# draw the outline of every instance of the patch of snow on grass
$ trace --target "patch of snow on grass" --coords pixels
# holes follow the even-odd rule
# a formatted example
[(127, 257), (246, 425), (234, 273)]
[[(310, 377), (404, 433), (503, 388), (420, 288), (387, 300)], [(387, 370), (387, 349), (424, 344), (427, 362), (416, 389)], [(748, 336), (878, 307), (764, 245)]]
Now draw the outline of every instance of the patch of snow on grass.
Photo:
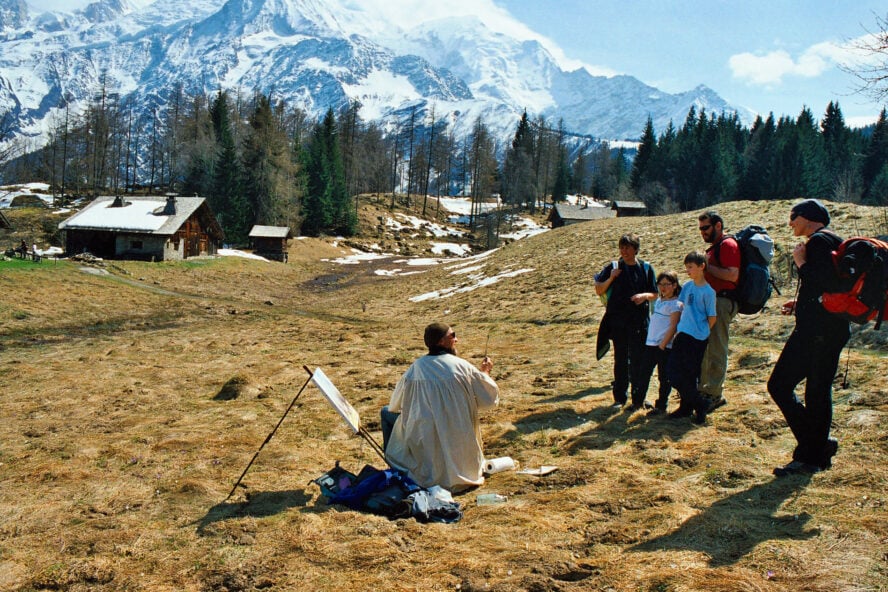
[(431, 242), (431, 249), (434, 254), (441, 255), (449, 252), (457, 256), (464, 256), (471, 253), (471, 247), (467, 244), (443, 243)]
[(456, 286), (435, 291), (411, 297), (408, 300), (412, 302), (419, 302), (432, 299), (445, 298), (456, 294), (469, 292), (481, 287), (494, 284), (505, 278), (509, 278), (534, 271), (534, 268), (524, 268), (519, 270), (503, 272), (495, 276), (485, 277), (480, 274), (469, 276), (470, 279), (477, 280), (473, 284), (462, 286)]
[(353, 254), (351, 255), (334, 259), (322, 259), (322, 261), (336, 263), (346, 265), (355, 265), (361, 262), (389, 258), (390, 254), (364, 252), (353, 248)]
[(406, 229), (426, 229), (436, 237), (448, 237), (453, 236), (458, 237), (465, 236), (466, 232), (459, 229), (448, 227), (413, 216), (399, 213), (394, 215), (399, 219), (385, 218), (385, 224), (387, 228), (397, 231), (402, 231)]
[(218, 255), (223, 256), (233, 256), (257, 260), (268, 261), (266, 258), (250, 253), (245, 252), (240, 250), (227, 248), (222, 248), (217, 251)]

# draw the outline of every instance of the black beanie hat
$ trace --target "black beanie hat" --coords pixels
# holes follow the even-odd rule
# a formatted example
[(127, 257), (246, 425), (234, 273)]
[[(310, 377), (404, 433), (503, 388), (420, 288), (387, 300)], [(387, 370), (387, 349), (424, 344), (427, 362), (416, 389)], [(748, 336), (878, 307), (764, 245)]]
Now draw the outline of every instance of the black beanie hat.
[(450, 326), (446, 324), (436, 322), (429, 325), (425, 328), (424, 337), (424, 343), (430, 351), (436, 350), (441, 339), (446, 336), (450, 328)]
[(791, 214), (801, 216), (812, 222), (822, 223), (824, 226), (828, 226), (830, 221), (830, 216), (826, 207), (818, 199), (806, 199), (792, 207)]

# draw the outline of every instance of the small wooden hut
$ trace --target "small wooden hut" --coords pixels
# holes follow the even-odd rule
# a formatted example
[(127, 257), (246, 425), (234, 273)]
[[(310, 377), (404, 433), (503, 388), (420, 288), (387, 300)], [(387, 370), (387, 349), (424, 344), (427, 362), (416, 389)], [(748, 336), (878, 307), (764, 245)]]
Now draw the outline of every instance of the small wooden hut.
[(249, 235), (254, 253), (265, 258), (286, 263), (288, 259), (288, 239), (292, 238), (292, 234), (289, 227), (255, 225), (251, 230)]

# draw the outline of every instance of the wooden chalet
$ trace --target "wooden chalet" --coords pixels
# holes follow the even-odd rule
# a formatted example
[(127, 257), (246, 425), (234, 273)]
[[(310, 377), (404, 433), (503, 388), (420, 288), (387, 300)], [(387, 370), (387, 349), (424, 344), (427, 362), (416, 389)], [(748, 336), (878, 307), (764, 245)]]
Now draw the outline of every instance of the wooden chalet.
[(203, 197), (151, 196), (103, 196), (95, 199), (78, 213), (59, 224), (59, 229), (63, 232), (66, 254), (70, 256), (86, 251), (100, 258), (162, 261), (167, 260), (180, 260), (203, 255), (215, 255), (224, 237), (221, 227)]
[(647, 215), (647, 208), (643, 201), (628, 201), (614, 200), (611, 207), (616, 213), (616, 217), (638, 216)]
[(279, 261), (286, 263), (288, 256), (288, 239), (293, 238), (289, 227), (255, 225), (251, 230), (249, 235), (254, 253), (267, 259)]
[(12, 227), (11, 223), (9, 221), (3, 213), (4, 212), (0, 211), (0, 229), (10, 230)]
[(606, 207), (598, 206), (591, 206), (587, 204), (581, 205), (574, 205), (567, 203), (556, 203), (550, 212), (548, 220), (551, 224), (552, 228), (556, 228), (572, 224), (607, 218), (613, 218), (615, 214), (614, 210)]

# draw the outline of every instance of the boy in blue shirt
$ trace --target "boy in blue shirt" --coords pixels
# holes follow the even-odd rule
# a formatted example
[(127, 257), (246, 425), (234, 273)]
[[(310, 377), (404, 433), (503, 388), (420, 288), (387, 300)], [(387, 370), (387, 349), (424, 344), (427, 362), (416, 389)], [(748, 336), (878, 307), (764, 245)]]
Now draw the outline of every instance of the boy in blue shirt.
[(704, 276), (706, 261), (705, 254), (695, 251), (688, 254), (684, 259), (685, 269), (690, 279), (681, 287), (680, 298), (683, 306), (668, 365), (669, 379), (680, 395), (680, 405), (678, 409), (669, 414), (670, 418), (688, 417), (694, 414), (694, 423), (704, 424), (709, 403), (697, 390), (703, 356), (705, 352), (711, 328), (717, 320), (716, 305), (716, 293), (706, 281)]

